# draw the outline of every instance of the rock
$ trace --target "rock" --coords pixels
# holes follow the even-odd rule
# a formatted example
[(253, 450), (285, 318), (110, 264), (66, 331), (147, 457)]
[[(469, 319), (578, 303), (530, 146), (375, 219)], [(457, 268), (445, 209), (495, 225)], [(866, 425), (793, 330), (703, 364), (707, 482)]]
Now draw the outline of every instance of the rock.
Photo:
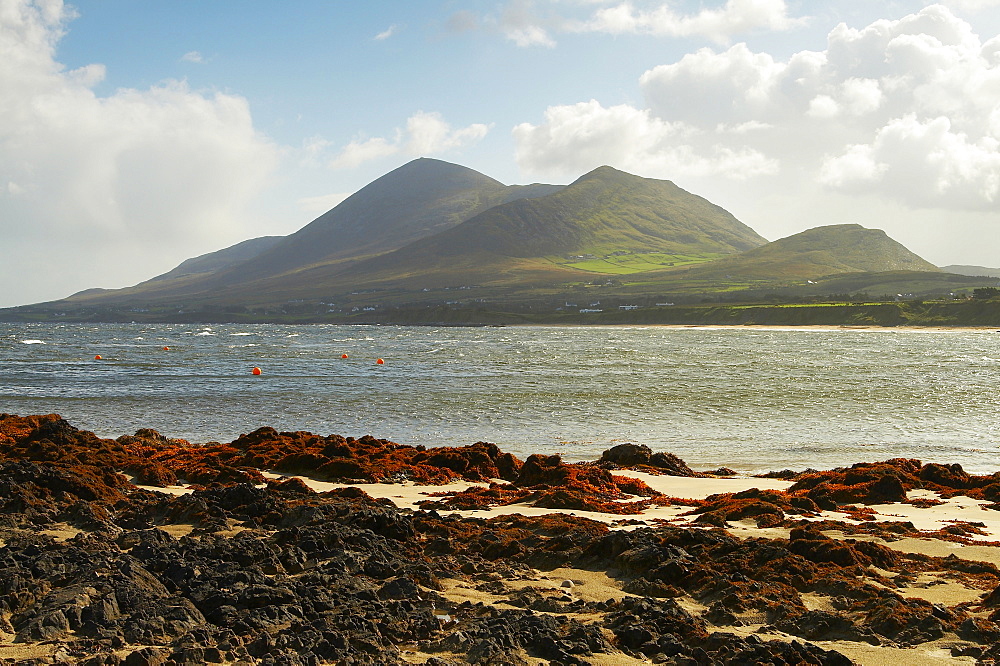
[(653, 453), (648, 446), (629, 443), (623, 443), (604, 451), (598, 463), (604, 463), (624, 468), (631, 467), (651, 467), (659, 472), (674, 476), (694, 477), (700, 475), (688, 467), (683, 460), (671, 453), (659, 452)]
[(650, 460), (652, 453), (651, 449), (645, 445), (629, 443), (621, 443), (603, 452), (599, 462), (606, 462), (625, 467), (641, 465), (649, 465)]
[(144, 647), (129, 654), (123, 662), (124, 666), (158, 666), (165, 663), (169, 656), (165, 651), (155, 647)]
[(418, 599), (420, 592), (419, 588), (411, 579), (401, 576), (392, 579), (384, 584), (378, 591), (378, 597), (381, 599)]

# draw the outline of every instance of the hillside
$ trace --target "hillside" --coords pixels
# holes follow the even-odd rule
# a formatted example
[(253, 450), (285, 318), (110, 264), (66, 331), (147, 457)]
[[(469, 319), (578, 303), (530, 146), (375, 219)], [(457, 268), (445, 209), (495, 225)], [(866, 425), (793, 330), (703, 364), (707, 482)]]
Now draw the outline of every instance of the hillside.
[(850, 273), (874, 273), (904, 271), (939, 272), (939, 268), (921, 258), (890, 237), (882, 230), (866, 228), (856, 224), (843, 224), (826, 226), (810, 229), (734, 256), (722, 258), (709, 264), (700, 265), (679, 272), (676, 278), (697, 281), (725, 281), (734, 283), (765, 281), (777, 281), (791, 283), (818, 279), (832, 275)]
[(508, 257), (533, 257), (590, 254), (601, 255), (615, 251), (730, 254), (762, 245), (767, 241), (723, 209), (666, 181), (638, 177), (607, 167), (599, 167), (558, 192), (543, 198), (517, 201), (490, 209), (451, 230), (411, 246), (410, 251), (443, 256), (470, 253), (484, 253)]

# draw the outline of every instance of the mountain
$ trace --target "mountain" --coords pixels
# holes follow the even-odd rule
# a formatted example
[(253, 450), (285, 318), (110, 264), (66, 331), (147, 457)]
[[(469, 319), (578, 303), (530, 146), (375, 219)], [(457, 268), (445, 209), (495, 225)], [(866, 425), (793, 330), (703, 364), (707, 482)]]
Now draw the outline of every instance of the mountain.
[(508, 257), (540, 257), (554, 255), (602, 254), (614, 251), (684, 253), (734, 253), (762, 245), (767, 241), (723, 209), (678, 187), (670, 181), (642, 178), (605, 166), (584, 175), (567, 187), (546, 197), (520, 200), (494, 207), (450, 230), (413, 244), (407, 252), (450, 256), (473, 252)]
[(962, 265), (951, 265), (940, 268), (946, 272), (961, 275), (980, 277), (989, 277), (1000, 278), (1000, 268), (988, 268), (980, 266)]
[[(184, 264), (157, 279), (127, 289), (78, 294), (72, 299), (94, 303), (253, 303), (329, 297), (337, 293), (379, 284), (408, 288), (423, 287), (414, 280), (429, 280), (432, 286), (486, 282), (493, 284), (578, 279), (602, 272), (602, 267), (580, 267), (578, 259), (589, 256), (599, 263), (612, 255), (663, 253), (708, 259), (762, 245), (765, 240), (722, 208), (667, 181), (637, 177), (605, 166), (594, 170), (567, 186), (542, 185), (508, 186), (468, 168), (432, 159), (418, 159), (382, 176), (306, 226), (242, 261), (227, 261), (241, 249), (237, 246)], [(210, 259), (217, 259), (215, 272), (192, 272), (192, 268), (210, 266)]]
[(940, 271), (881, 232), (850, 223), (816, 228), (770, 243), (722, 208), (668, 181), (639, 177), (606, 166), (595, 169), (566, 186), (546, 185), (508, 186), (464, 166), (420, 158), (386, 174), (290, 236), (254, 240), (189, 260), (169, 272), (125, 290), (87, 290), (57, 303), (60, 308), (127, 308), (128, 312), (151, 307), (162, 312), (204, 308), (227, 311), (326, 313), (333, 302), (341, 307), (457, 303), (450, 289), (462, 288), (465, 301), (535, 302), (571, 290), (610, 286), (622, 294), (712, 294), (743, 290), (820, 288), (818, 280), (833, 275), (894, 273), (894, 284)]
[[(546, 196), (522, 198), (496, 205), (455, 226), (392, 251), (349, 266), (326, 264), (279, 276), (253, 289), (266, 288), (277, 296), (307, 298), (336, 290), (441, 288), (450, 285), (486, 284), (493, 287), (531, 283), (560, 283), (569, 280), (591, 279), (609, 257), (652, 253), (713, 257), (737, 252), (764, 244), (765, 240), (725, 210), (666, 181), (638, 177), (603, 166)], [(600, 266), (583, 269), (576, 263), (585, 256)]]
[(830, 275), (846, 273), (872, 273), (896, 271), (940, 272), (939, 268), (921, 258), (890, 237), (882, 230), (865, 228), (857, 224), (842, 224), (813, 228), (731, 257), (722, 258), (710, 263), (692, 267), (683, 271), (685, 277), (690, 279), (763, 280), (813, 280)]

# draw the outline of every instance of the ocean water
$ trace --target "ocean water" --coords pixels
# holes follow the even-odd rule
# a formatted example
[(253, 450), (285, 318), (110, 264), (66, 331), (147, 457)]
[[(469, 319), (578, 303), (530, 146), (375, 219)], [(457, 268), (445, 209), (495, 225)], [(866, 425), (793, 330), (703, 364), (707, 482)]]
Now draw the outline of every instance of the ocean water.
[(1000, 470), (1000, 413), (997, 388), (1000, 381), (1000, 332), (989, 330), (856, 330), (636, 327), (540, 327), (466, 328), (348, 326), (81, 324), (0, 324), (0, 412), (19, 414), (59, 413), (76, 426), (110, 438), (146, 427), (194, 442), (228, 441), (262, 426), (358, 437), (367, 434), (407, 444), (462, 445), (488, 440), (521, 457), (534, 453), (560, 453), (568, 460), (591, 460), (616, 443), (633, 442), (677, 454), (697, 470), (727, 466), (742, 472), (831, 467), (902, 456), (960, 465), (978, 474)]

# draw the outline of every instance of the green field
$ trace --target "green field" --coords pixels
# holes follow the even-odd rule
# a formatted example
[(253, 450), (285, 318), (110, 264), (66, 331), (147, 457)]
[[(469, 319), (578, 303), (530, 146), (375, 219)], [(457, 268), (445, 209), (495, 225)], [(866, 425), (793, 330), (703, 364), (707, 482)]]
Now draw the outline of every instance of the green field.
[(691, 254), (675, 254), (654, 252), (632, 253), (612, 253), (576, 260), (565, 257), (549, 257), (549, 260), (558, 265), (579, 270), (603, 274), (622, 275), (698, 264), (714, 260), (725, 255), (717, 253)]

